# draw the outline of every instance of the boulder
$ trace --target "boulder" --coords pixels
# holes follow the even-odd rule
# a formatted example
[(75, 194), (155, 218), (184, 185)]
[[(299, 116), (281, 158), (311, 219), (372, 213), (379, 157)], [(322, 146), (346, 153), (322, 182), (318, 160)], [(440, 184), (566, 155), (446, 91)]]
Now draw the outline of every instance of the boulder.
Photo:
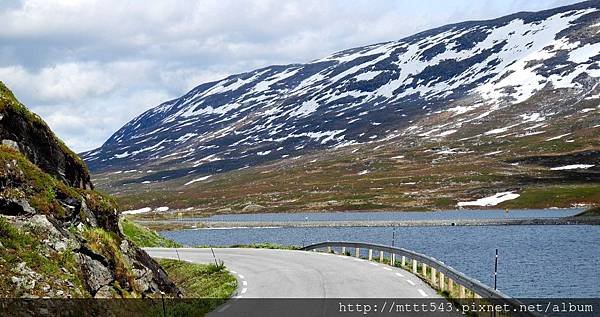
[(242, 209), (243, 212), (250, 213), (259, 212), (265, 209), (265, 207), (260, 205), (255, 204), (251, 204), (246, 206)]
[(98, 225), (95, 215), (94, 215), (85, 202), (85, 198), (81, 200), (80, 209), (81, 217), (85, 219), (80, 219), (92, 227), (97, 227)]
[(31, 215), (36, 213), (34, 209), (29, 205), (28, 201), (21, 199), (12, 199), (0, 198), (0, 214), (2, 214), (14, 216)]
[(85, 278), (86, 287), (93, 294), (98, 294), (102, 288), (110, 284), (114, 279), (112, 274), (110, 270), (106, 267), (100, 261), (93, 259), (89, 256), (85, 254), (79, 254), (79, 261), (82, 268), (82, 272)]
[(18, 151), (20, 151), (18, 144), (18, 143), (12, 140), (7, 139), (3, 139), (5, 140), (2, 140), (2, 145), (4, 145), (14, 149)]
[(106, 286), (103, 286), (95, 293), (94, 298), (110, 298), (114, 297), (114, 293), (113, 289), (109, 286), (105, 285)]

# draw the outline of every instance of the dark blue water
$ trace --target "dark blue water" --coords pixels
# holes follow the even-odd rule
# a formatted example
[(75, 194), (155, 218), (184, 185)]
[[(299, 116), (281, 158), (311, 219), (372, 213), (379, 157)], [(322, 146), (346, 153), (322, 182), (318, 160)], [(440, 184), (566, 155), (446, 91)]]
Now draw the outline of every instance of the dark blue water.
[[(492, 226), (470, 227), (406, 227), (396, 228), (396, 245), (432, 256), (488, 285), (493, 285), (494, 249), (499, 248), (500, 257), (499, 264), (498, 288), (507, 294), (516, 297), (598, 297), (600, 293), (600, 226), (572, 225), (563, 226)], [(182, 230), (161, 233), (166, 237), (188, 245), (208, 245), (223, 246), (267, 242), (288, 245), (299, 245), (338, 240), (367, 242), (391, 245), (393, 228), (387, 227), (335, 227), (331, 228), (266, 228)]]
[(352, 220), (361, 221), (418, 220), (443, 220), (466, 219), (538, 218), (551, 218), (571, 216), (584, 210), (576, 207), (571, 209), (544, 209), (510, 210), (508, 213), (503, 210), (462, 210), (429, 212), (339, 212), (317, 213), (273, 213), (251, 214), (227, 215), (217, 215), (201, 218), (183, 218), (179, 221), (190, 221), (194, 222), (207, 221), (238, 221), (249, 222), (254, 221), (258, 222), (279, 221), (348, 221)]

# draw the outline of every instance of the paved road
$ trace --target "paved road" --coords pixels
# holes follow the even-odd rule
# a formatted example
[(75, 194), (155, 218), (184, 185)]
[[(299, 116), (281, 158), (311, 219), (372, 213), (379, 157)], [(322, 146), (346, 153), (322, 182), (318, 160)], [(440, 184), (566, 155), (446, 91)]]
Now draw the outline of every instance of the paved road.
[[(401, 269), (352, 257), (324, 253), (282, 250), (232, 248), (214, 248), (217, 258), (223, 260), (228, 269), (238, 278), (239, 286), (236, 297), (251, 298), (432, 298), (441, 298), (429, 286), (411, 273)], [(196, 248), (179, 248), (180, 259), (200, 263), (210, 263), (214, 261), (210, 249)], [(147, 248), (145, 250), (153, 257), (177, 259), (175, 249)]]

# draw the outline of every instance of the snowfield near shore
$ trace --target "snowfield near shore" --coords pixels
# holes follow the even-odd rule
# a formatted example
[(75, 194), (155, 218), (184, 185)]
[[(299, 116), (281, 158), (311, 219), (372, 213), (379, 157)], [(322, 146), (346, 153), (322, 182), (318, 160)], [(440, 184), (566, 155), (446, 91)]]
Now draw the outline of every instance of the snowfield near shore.
[(505, 201), (512, 200), (520, 197), (520, 195), (512, 192), (501, 192), (489, 197), (481, 198), (474, 201), (464, 202), (460, 202), (457, 204), (459, 207), (470, 206), (495, 206)]

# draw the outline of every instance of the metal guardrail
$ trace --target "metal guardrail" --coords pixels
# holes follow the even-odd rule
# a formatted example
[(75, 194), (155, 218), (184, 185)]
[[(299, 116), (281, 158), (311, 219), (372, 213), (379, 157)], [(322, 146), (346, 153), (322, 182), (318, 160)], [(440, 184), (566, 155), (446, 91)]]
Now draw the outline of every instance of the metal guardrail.
[[(402, 248), (383, 245), (355, 242), (349, 242), (335, 241), (333, 242), (322, 242), (306, 246), (301, 249), (306, 251), (315, 250), (323, 248), (331, 248), (335, 247), (373, 250), (387, 252), (391, 255), (402, 256), (409, 259), (428, 266), (443, 274), (455, 283), (464, 287), (480, 297), (493, 303), (502, 305), (506, 304), (516, 308), (523, 307), (523, 303), (506, 295), (499, 291), (495, 290), (479, 281), (469, 277), (453, 268), (434, 258), (423, 254)], [(530, 312), (511, 312), (511, 316), (539, 316)]]

